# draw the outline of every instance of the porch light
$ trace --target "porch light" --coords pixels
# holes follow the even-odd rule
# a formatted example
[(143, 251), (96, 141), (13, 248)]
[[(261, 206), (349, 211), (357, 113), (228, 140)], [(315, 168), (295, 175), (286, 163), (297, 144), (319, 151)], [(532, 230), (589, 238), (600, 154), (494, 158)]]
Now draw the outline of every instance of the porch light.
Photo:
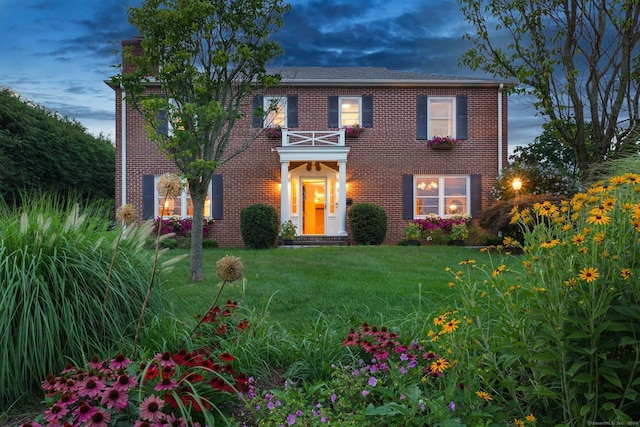
[(520, 190), (521, 190), (523, 183), (521, 179), (517, 177), (513, 179), (512, 183), (512, 187), (514, 190), (516, 192)]

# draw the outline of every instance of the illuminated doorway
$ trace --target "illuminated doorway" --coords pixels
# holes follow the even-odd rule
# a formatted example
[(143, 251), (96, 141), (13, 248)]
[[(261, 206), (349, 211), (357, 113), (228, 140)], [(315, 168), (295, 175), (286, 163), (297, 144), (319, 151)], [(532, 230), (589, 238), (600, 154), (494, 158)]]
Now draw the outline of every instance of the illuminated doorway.
[(325, 234), (326, 193), (326, 178), (302, 178), (302, 214), (303, 234)]

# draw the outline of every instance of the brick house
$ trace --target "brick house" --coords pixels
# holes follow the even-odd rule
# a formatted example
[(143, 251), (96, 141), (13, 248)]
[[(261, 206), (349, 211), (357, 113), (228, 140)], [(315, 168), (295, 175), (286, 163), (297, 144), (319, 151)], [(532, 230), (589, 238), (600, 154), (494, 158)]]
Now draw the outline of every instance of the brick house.
[[(218, 168), (205, 209), (205, 215), (214, 218), (213, 236), (221, 246), (243, 246), (240, 230), (240, 211), (250, 204), (267, 203), (279, 210), (282, 221), (290, 219), (296, 224), (299, 240), (348, 240), (347, 210), (351, 203), (368, 202), (380, 205), (389, 217), (385, 244), (396, 244), (403, 236), (403, 229), (409, 220), (431, 214), (442, 216), (470, 214), (476, 219), (483, 208), (492, 203), (491, 188), (508, 159), (507, 98), (502, 91), (508, 83), (500, 81), (406, 72), (372, 67), (296, 67), (272, 70), (282, 75), (282, 83), (247, 101), (247, 117), (235, 123), (234, 138), (236, 143), (259, 127), (282, 126), (282, 134), (274, 138), (262, 132), (249, 149)], [(133, 204), (144, 218), (156, 217), (162, 212), (183, 216), (191, 214), (188, 193), (173, 201), (160, 201), (155, 188), (156, 179), (163, 173), (177, 170), (172, 163), (159, 154), (144, 132), (141, 116), (124, 101), (122, 90), (114, 86), (116, 100), (116, 205)], [(461, 141), (450, 150), (433, 150), (426, 143), (433, 135), (451, 135)], [(279, 107), (264, 120), (254, 118), (251, 108), (275, 104)], [(359, 124), (363, 131), (350, 138), (344, 127)], [(123, 46), (137, 42), (123, 41)]]

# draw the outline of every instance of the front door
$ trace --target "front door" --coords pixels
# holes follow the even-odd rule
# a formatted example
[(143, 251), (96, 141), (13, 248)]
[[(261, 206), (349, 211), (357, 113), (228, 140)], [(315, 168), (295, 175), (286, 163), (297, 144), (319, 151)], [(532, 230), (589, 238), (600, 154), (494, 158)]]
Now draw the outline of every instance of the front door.
[(304, 235), (311, 234), (320, 235), (325, 234), (326, 205), (327, 201), (326, 192), (326, 178), (303, 178), (301, 182), (302, 186), (302, 230)]

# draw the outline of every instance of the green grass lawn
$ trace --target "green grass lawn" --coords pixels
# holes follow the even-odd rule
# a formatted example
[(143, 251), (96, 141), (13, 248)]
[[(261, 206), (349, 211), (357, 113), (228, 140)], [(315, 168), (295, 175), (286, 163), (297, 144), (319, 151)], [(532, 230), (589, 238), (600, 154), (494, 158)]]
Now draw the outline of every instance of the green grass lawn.
[[(403, 247), (399, 246), (352, 246), (346, 247), (278, 248), (267, 250), (255, 250), (220, 248), (204, 250), (204, 282), (189, 283), (190, 261), (188, 257), (180, 261), (165, 279), (165, 288), (174, 301), (179, 315), (194, 316), (205, 312), (213, 300), (219, 284), (214, 265), (222, 256), (231, 255), (240, 257), (244, 265), (244, 283), (238, 282), (226, 286), (219, 300), (223, 303), (228, 299), (240, 301), (248, 309), (267, 312), (270, 320), (291, 331), (300, 332), (313, 324), (321, 316), (341, 324), (359, 325), (363, 320), (376, 325), (406, 316), (409, 312), (420, 311), (428, 314), (441, 309), (451, 309), (455, 303), (450, 300), (452, 275), (444, 269), (449, 266), (454, 272), (460, 269), (459, 262), (466, 259), (475, 259), (478, 265), (491, 263), (490, 255), (471, 248), (448, 246)], [(173, 250), (167, 256), (181, 255), (189, 251)]]

